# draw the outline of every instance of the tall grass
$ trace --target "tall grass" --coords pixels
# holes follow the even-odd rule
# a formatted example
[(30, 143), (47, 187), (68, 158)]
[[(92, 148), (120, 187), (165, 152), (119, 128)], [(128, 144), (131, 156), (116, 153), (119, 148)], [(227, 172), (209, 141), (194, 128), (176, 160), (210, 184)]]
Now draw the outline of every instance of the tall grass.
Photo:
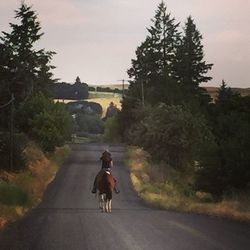
[(224, 217), (237, 220), (250, 221), (250, 194), (246, 192), (244, 193), (239, 193), (235, 192), (229, 195), (225, 195), (222, 200), (216, 201), (211, 194), (202, 192), (195, 191), (192, 185), (193, 179), (193, 175), (187, 171), (183, 173), (180, 173), (163, 164), (156, 164), (152, 163), (149, 154), (139, 148), (133, 147), (129, 147), (127, 153), (127, 163), (130, 168), (131, 173), (130, 176), (135, 189), (141, 197), (148, 203), (157, 207), (167, 209), (171, 209), (180, 211), (191, 212), (216, 216)]
[(0, 172), (0, 189), (0, 228), (6, 225), (7, 222), (13, 221), (23, 216), (29, 210), (37, 205), (41, 200), (44, 192), (47, 186), (53, 179), (59, 167), (66, 159), (69, 155), (71, 149), (67, 146), (59, 148), (51, 155), (45, 155), (34, 143), (30, 142), (28, 146), (25, 148), (24, 153), (28, 164), (25, 170), (13, 173), (6, 172), (4, 171)]

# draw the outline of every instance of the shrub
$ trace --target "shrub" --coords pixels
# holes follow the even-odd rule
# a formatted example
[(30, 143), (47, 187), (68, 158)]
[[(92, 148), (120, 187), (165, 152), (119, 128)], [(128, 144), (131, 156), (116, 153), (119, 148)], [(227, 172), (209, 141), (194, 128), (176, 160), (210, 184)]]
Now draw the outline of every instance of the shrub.
[(12, 184), (7, 184), (6, 182), (0, 181), (0, 203), (7, 205), (23, 205), (27, 203), (28, 201), (28, 194), (19, 187)]
[(39, 92), (37, 95), (31, 97), (21, 104), (19, 108), (17, 113), (19, 129), (37, 142), (41, 146), (43, 150), (48, 151), (53, 151), (56, 146), (62, 146), (66, 140), (70, 139), (71, 135), (72, 123), (73, 125), (72, 118), (68, 112), (64, 108), (63, 104), (58, 103), (54, 104), (53, 100), (49, 99)]
[[(11, 170), (20, 170), (26, 167), (26, 160), (24, 155), (23, 152), (28, 142), (28, 138), (23, 134), (14, 134), (13, 142), (13, 169)], [(10, 162), (11, 144), (11, 140), (10, 135), (11, 134), (8, 133), (4, 134), (0, 134), (0, 169), (9, 170), (10, 170)]]
[(94, 114), (90, 114), (78, 113), (76, 116), (76, 122), (78, 126), (78, 130), (77, 133), (82, 133), (99, 134), (103, 133), (104, 128), (104, 124), (102, 120), (101, 121), (100, 116)]
[(121, 137), (119, 133), (119, 126), (118, 122), (117, 117), (114, 116), (107, 119), (105, 123), (104, 136), (104, 140), (112, 142), (116, 142), (121, 140)]

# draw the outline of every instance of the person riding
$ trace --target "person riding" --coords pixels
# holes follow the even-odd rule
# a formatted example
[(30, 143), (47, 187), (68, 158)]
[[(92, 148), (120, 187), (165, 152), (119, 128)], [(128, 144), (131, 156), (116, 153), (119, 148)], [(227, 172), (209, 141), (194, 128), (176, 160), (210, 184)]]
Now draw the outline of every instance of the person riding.
[[(108, 171), (110, 172), (110, 170), (113, 166), (113, 161), (111, 155), (111, 153), (107, 150), (105, 150), (100, 158), (100, 159), (102, 162), (102, 168), (98, 173), (95, 178), (93, 186), (92, 193), (96, 193), (97, 189), (97, 180), (98, 176), (100, 176), (103, 172)], [(116, 184), (114, 189), (116, 193), (120, 193), (120, 191), (117, 187), (117, 182), (115, 178), (114, 179)]]

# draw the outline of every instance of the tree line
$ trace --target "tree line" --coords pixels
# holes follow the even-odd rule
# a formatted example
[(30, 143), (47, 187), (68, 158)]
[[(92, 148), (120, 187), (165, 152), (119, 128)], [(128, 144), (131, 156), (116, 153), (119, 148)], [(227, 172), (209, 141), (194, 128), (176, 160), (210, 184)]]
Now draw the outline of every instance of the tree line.
[(115, 120), (119, 128), (116, 132), (116, 136), (122, 135), (123, 141), (142, 147), (150, 153), (155, 161), (163, 161), (166, 166), (173, 168), (180, 172), (189, 171), (194, 180), (191, 184), (194, 190), (206, 191), (218, 196), (233, 190), (244, 190), (250, 186), (249, 150), (250, 136), (250, 97), (242, 97), (237, 93), (233, 92), (223, 81), (218, 93), (218, 98), (216, 102), (212, 102), (208, 92), (199, 85), (212, 79), (208, 74), (214, 64), (207, 63), (204, 57), (204, 48), (202, 44), (202, 36), (191, 16), (187, 18), (183, 30), (180, 29), (180, 24), (168, 11), (166, 4), (162, 1), (157, 8), (151, 24), (147, 29), (148, 33), (145, 39), (136, 49), (136, 57), (132, 60), (131, 67), (128, 71), (130, 82), (129, 88), (122, 102), (122, 109)]
[[(63, 105), (58, 103), (54, 103), (51, 91), (51, 87), (55, 82), (52, 71), (55, 67), (50, 63), (55, 52), (43, 49), (37, 49), (36, 43), (45, 35), (41, 32), (41, 27), (36, 13), (31, 6), (22, 3), (18, 10), (15, 11), (15, 15), (16, 23), (10, 23), (10, 32), (3, 31), (0, 37), (0, 106), (5, 108), (0, 109), (1, 120), (0, 129), (0, 141), (1, 145), (0, 150), (1, 168), (8, 168), (8, 156), (11, 149), (10, 141), (14, 140), (14, 164), (17, 169), (21, 168), (22, 156), (20, 153), (29, 139), (36, 141), (44, 151), (53, 151), (56, 147), (64, 144), (65, 140), (69, 138), (71, 134), (71, 129), (72, 119), (69, 113), (65, 110)], [(14, 96), (14, 106), (11, 110), (10, 106), (3, 107)], [(9, 134), (10, 127), (13, 127), (12, 135)]]
[(63, 82), (57, 82), (52, 85), (51, 86), (51, 92), (53, 93), (53, 97), (56, 99), (61, 99), (76, 100), (80, 100), (87, 99), (89, 96), (89, 88), (87, 84), (82, 82), (81, 81), (79, 77), (80, 76), (77, 76), (75, 81), (74, 84), (71, 84)]

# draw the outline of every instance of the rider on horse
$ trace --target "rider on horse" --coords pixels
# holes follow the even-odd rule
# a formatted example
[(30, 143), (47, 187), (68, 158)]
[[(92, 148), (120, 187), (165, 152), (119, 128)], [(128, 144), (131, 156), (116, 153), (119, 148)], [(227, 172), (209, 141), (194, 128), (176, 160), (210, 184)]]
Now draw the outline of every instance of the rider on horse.
[[(107, 150), (105, 150), (102, 155), (100, 159), (102, 162), (102, 168), (99, 172), (95, 178), (93, 187), (92, 192), (92, 193), (96, 193), (97, 189), (97, 178), (103, 174), (103, 172), (108, 171), (110, 172), (110, 169), (113, 167), (113, 163), (110, 152)], [(116, 184), (114, 189), (116, 193), (120, 193), (120, 190), (116, 187)], [(115, 183), (117, 183), (116, 179), (114, 179), (115, 181)]]

